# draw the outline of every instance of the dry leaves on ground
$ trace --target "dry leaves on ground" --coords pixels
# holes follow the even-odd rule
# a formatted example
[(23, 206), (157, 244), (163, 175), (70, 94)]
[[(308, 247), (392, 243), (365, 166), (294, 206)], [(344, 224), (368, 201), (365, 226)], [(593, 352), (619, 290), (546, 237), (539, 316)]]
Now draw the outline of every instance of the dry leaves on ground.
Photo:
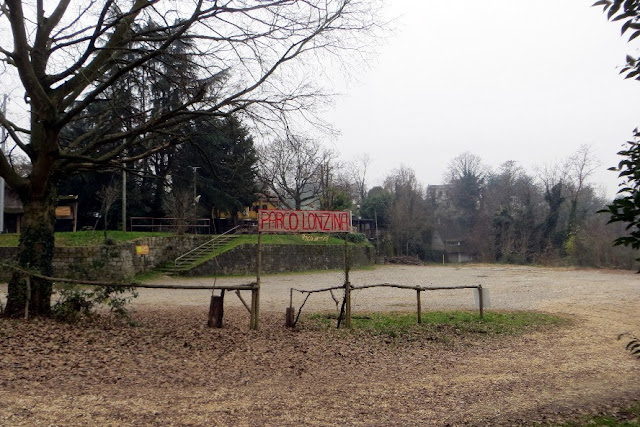
[[(184, 307), (173, 309), (143, 309), (136, 312), (137, 327), (104, 320), (84, 325), (71, 325), (47, 321), (0, 321), (2, 363), (0, 367), (0, 425), (80, 425), (88, 423), (112, 424), (227, 425), (404, 425), (410, 423), (426, 425), (508, 423), (556, 418), (576, 410), (569, 405), (528, 405), (518, 401), (530, 391), (552, 390), (558, 379), (539, 371), (544, 365), (522, 366), (514, 359), (525, 355), (531, 361), (539, 360), (549, 348), (539, 344), (558, 342), (568, 331), (557, 330), (525, 336), (434, 339), (431, 335), (394, 338), (362, 332), (327, 330), (302, 324), (299, 330), (285, 329), (281, 314), (265, 313), (260, 331), (249, 331), (247, 313), (237, 308), (226, 311), (224, 329), (207, 329), (205, 309)], [(577, 410), (597, 408), (585, 401)], [(491, 365), (491, 373), (481, 371)], [(565, 390), (560, 397), (569, 398)]]

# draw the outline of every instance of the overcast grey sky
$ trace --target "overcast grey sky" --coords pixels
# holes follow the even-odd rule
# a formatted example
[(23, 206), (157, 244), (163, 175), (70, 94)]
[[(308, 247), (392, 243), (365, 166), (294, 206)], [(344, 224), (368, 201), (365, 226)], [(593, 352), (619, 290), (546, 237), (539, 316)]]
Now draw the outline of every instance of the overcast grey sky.
[(397, 17), (395, 33), (389, 36), (368, 70), (357, 72), (357, 79), (342, 89), (344, 94), (326, 116), (342, 133), (333, 143), (346, 161), (361, 153), (369, 153), (371, 160), (368, 178), (369, 187), (380, 184), (385, 177), (402, 164), (413, 169), (422, 185), (441, 183), (448, 161), (465, 150), (479, 155), (486, 164), (495, 167), (507, 160), (516, 160), (530, 172), (537, 165), (559, 161), (576, 152), (581, 144), (590, 144), (602, 165), (592, 181), (605, 187), (607, 196), (613, 197), (617, 188), (616, 174), (605, 170), (620, 161), (616, 153), (640, 123), (636, 104), (640, 94), (640, 82), (625, 81), (618, 73), (627, 53), (638, 54), (638, 45), (628, 44), (620, 35), (620, 25), (606, 20), (601, 8), (591, 8), (592, 0), (461, 0), (453, 1), (417, 0), (389, 0), (388, 17)]

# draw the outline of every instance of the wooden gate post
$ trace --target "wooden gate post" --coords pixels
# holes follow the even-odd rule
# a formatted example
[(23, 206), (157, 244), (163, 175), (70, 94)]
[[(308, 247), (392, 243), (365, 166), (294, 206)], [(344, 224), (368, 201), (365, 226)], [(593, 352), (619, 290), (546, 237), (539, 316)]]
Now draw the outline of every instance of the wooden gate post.
[(291, 307), (287, 307), (286, 309), (286, 313), (285, 326), (289, 328), (293, 328), (294, 327), (295, 317), (295, 309)]
[(258, 231), (258, 236), (257, 269), (257, 274), (256, 283), (251, 292), (251, 305), (250, 328), (252, 330), (257, 330), (259, 326), (259, 300), (260, 284), (260, 280), (262, 265), (262, 233)]
[(289, 306), (286, 310), (285, 325), (286, 327), (293, 328), (294, 327), (295, 319), (295, 310), (293, 307), (293, 288), (291, 288), (290, 291), (290, 302)]
[(28, 273), (25, 277), (26, 287), (25, 309), (24, 312), (24, 319), (27, 320), (29, 319), (29, 307), (31, 299), (31, 277)]
[(345, 315), (344, 324), (346, 328), (351, 328), (351, 286), (349, 278), (350, 261), (348, 254), (348, 233), (345, 233), (344, 239), (345, 239), (344, 259), (345, 271)]
[(223, 325), (223, 306), (224, 296), (225, 290), (223, 289), (220, 296), (216, 296), (212, 295), (211, 298), (209, 311), (208, 322), (208, 326), (211, 327), (221, 328)]

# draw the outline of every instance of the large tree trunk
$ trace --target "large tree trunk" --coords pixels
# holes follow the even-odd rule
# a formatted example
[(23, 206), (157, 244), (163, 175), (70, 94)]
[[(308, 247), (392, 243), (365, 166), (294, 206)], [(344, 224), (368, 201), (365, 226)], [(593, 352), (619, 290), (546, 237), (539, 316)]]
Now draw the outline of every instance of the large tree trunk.
[[(24, 217), (21, 231), (18, 255), (18, 265), (27, 270), (51, 277), (53, 272), (52, 264), (54, 249), (55, 201), (55, 189), (49, 184), (46, 192), (42, 196), (29, 198), (24, 204)], [(52, 282), (38, 279), (32, 279), (30, 285), (31, 292), (29, 296), (29, 315), (35, 315), (48, 316), (51, 311)], [(24, 274), (14, 273), (8, 286), (8, 297), (6, 309), (6, 315), (10, 317), (21, 317), (24, 313), (27, 295), (27, 288)]]
[[(24, 214), (21, 230), (17, 262), (24, 270), (46, 276), (52, 276), (53, 270), (52, 263), (55, 243), (54, 239), (55, 209), (57, 194), (55, 180), (53, 176), (54, 165), (58, 155), (58, 129), (46, 126), (43, 120), (39, 120), (37, 115), (32, 111), (32, 126), (31, 143), (36, 153), (32, 158), (32, 170), (24, 186), (14, 189), (18, 192), (24, 207)], [(24, 313), (25, 305), (28, 298), (30, 315), (48, 316), (51, 311), (52, 282), (33, 278), (30, 282), (30, 292), (27, 296), (27, 285), (24, 275), (15, 271), (8, 285), (8, 297), (5, 314), (10, 317), (21, 317)]]

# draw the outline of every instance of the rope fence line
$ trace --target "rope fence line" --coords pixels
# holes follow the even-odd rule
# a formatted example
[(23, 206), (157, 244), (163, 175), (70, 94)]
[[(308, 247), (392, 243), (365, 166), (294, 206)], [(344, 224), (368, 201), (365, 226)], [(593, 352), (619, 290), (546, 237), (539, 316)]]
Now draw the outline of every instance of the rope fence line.
[(10, 265), (2, 265), (8, 267), (21, 273), (26, 277), (35, 278), (48, 281), (93, 286), (116, 287), (114, 288), (129, 287), (156, 289), (172, 289), (215, 290), (253, 290), (256, 286), (256, 282), (252, 282), (247, 284), (231, 285), (174, 285), (148, 284), (136, 282), (123, 283), (64, 278), (47, 276), (31, 272), (16, 266)]
[(250, 315), (253, 315), (251, 309), (239, 293), (244, 290), (255, 291), (258, 286), (257, 282), (245, 284), (231, 285), (176, 285), (148, 284), (136, 282), (123, 283), (74, 279), (47, 276), (31, 272), (17, 266), (3, 263), (2, 266), (7, 267), (16, 271), (24, 277), (27, 288), (27, 297), (25, 302), (24, 317), (26, 321), (29, 317), (29, 311), (31, 282), (33, 278), (44, 280), (56, 283), (65, 283), (89, 286), (97, 286), (117, 288), (136, 288), (159, 289), (186, 290), (220, 290), (222, 295), (218, 296), (212, 295), (210, 305), (208, 326), (222, 327), (222, 303), (225, 291), (235, 291), (237, 296), (248, 311)]
[[(435, 286), (406, 285), (389, 283), (382, 283), (378, 284), (372, 284), (356, 286), (349, 285), (349, 290), (359, 290), (372, 288), (385, 287), (412, 290), (417, 291), (417, 311), (418, 323), (422, 324), (422, 315), (421, 292), (428, 291), (470, 289), (476, 289), (478, 292), (478, 306), (480, 318), (483, 318), (484, 311), (483, 290), (482, 285)], [(286, 313), (286, 327), (295, 327), (299, 319), (302, 309), (311, 295), (311, 294), (323, 292), (330, 292), (335, 302), (336, 298), (332, 295), (334, 290), (345, 290), (346, 286), (337, 286), (310, 290), (294, 288), (290, 288), (290, 303)], [(299, 307), (297, 315), (295, 315), (295, 310), (293, 306), (293, 291), (307, 294), (303, 302)], [(340, 310), (338, 321), (338, 327), (340, 327), (341, 321), (345, 311), (344, 308)], [(342, 305), (344, 306), (346, 302), (345, 298)]]
[[(248, 290), (254, 292), (259, 289), (259, 283), (253, 282), (247, 284), (229, 285), (176, 285), (146, 284), (137, 282), (121, 283), (52, 277), (34, 273), (13, 265), (6, 265), (23, 274), (27, 285), (27, 298), (25, 306), (25, 319), (29, 318), (30, 286), (33, 278), (55, 282), (94, 286), (101, 286), (118, 288), (127, 287), (158, 289), (203, 290), (221, 290), (221, 296), (211, 296), (208, 326), (222, 327), (222, 307), (225, 291), (234, 291), (237, 296), (252, 317), (256, 315), (249, 304), (242, 297), (239, 291)], [(422, 324), (421, 292), (443, 290), (478, 289), (478, 304), (480, 318), (483, 317), (484, 306), (482, 285), (434, 286), (407, 285), (388, 283), (373, 284), (353, 286), (349, 283), (348, 290), (360, 290), (381, 287), (387, 287), (401, 289), (413, 290), (417, 292), (417, 307), (418, 323)], [(290, 288), (290, 303), (286, 311), (286, 327), (295, 327), (300, 317), (302, 310), (312, 293), (330, 292), (332, 298), (338, 307), (339, 300), (334, 296), (333, 291), (338, 290), (347, 290), (347, 285), (336, 286), (310, 290), (294, 288)], [(293, 305), (293, 291), (307, 294), (296, 315)], [(345, 314), (345, 305), (350, 303), (345, 292), (338, 320), (338, 327), (340, 326), (342, 318)], [(348, 306), (347, 314), (351, 312)]]

